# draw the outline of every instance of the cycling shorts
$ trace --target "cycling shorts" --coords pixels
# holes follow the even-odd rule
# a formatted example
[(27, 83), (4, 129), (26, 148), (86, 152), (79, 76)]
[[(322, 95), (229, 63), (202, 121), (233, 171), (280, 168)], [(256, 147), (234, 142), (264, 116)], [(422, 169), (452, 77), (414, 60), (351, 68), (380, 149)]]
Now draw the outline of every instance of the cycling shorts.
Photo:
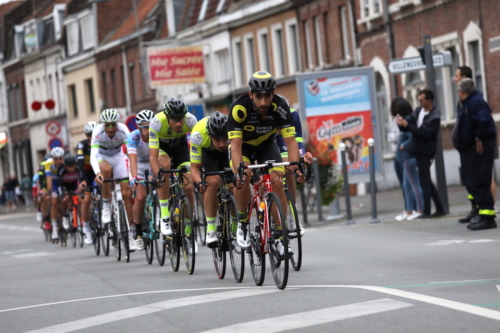
[(105, 161), (111, 165), (114, 179), (129, 178), (128, 159), (121, 149), (120, 151), (113, 155), (104, 155), (98, 152), (97, 158), (98, 162)]
[(221, 152), (217, 150), (202, 148), (202, 165), (206, 170), (207, 172), (222, 171), (227, 167), (229, 167), (229, 159), (228, 152)]
[(175, 147), (171, 147), (168, 143), (160, 142), (160, 155), (165, 154), (170, 157), (172, 161), (171, 165), (173, 169), (177, 169), (183, 164), (190, 165), (190, 152), (187, 140)]
[(70, 192), (76, 192), (78, 189), (78, 184), (79, 183), (75, 182), (71, 184), (65, 184), (61, 186), (58, 187), (59, 198), (60, 197), (64, 197), (62, 196), (66, 193), (67, 194)]
[(137, 178), (141, 180), (145, 180), (146, 177), (145, 176), (146, 170), (148, 173), (148, 175), (152, 175), (152, 172), (149, 163), (139, 163), (138, 161), (137, 166)]
[[(271, 144), (264, 144), (257, 146), (248, 145), (243, 142), (242, 149), (242, 155), (243, 161), (253, 164), (255, 161), (259, 164), (263, 163), (267, 161), (273, 160), (278, 163), (283, 161), (278, 147), (275, 141), (271, 141)], [(285, 172), (285, 167), (281, 166), (270, 168), (270, 172), (275, 171), (283, 173)], [(232, 167), (232, 159), (230, 163)], [(228, 148), (231, 149), (231, 146)]]

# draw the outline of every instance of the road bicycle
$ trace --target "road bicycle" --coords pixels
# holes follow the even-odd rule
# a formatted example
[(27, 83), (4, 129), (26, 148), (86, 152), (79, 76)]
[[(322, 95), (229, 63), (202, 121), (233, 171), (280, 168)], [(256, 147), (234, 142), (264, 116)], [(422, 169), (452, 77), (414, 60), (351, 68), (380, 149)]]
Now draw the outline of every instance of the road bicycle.
[(194, 202), (193, 219), (192, 223), (194, 227), (197, 231), (198, 240), (202, 246), (206, 245), (207, 225), (206, 215), (205, 213), (203, 197), (196, 187), (194, 193)]
[(190, 226), (191, 216), (192, 211), (188, 200), (184, 192), (184, 180), (188, 180), (182, 175), (190, 171), (184, 165), (178, 169), (160, 170), (159, 175), (160, 183), (164, 173), (168, 173), (170, 181), (170, 190), (169, 208), (171, 221), (172, 235), (166, 236), (167, 242), (167, 248), (172, 268), (175, 272), (179, 270), (180, 252), (182, 250), (188, 273), (193, 274), (195, 266), (196, 228)]
[(73, 247), (75, 248), (77, 244), (82, 248), (84, 243), (84, 238), (83, 225), (81, 219), (79, 206), (79, 202), (78, 198), (79, 192), (69, 191), (69, 196), (70, 204), (66, 212), (69, 220), (69, 227), (67, 231), (72, 242)]
[[(103, 224), (101, 219), (102, 203), (101, 188), (99, 184), (94, 186), (88, 186), (85, 192), (89, 191), (92, 193), (90, 223), (93, 244), (96, 255), (99, 256), (101, 249), (104, 256), (109, 256), (109, 244), (110, 240), (107, 231), (107, 227)], [(84, 194), (82, 192), (82, 197)]]
[(245, 166), (242, 161), (239, 168), (240, 183), (244, 183), (245, 177), (244, 169), (251, 169), (253, 182), (254, 194), (248, 203), (249, 233), (251, 246), (247, 251), (254, 281), (259, 287), (264, 283), (266, 260), (264, 255), (268, 254), (275, 283), (279, 289), (284, 289), (287, 285), (290, 253), (288, 248), (290, 227), (288, 221), (285, 217), (283, 208), (277, 194), (273, 192), (271, 177), (269, 170), (274, 167), (280, 166), (299, 165), (299, 169), (303, 172), (303, 159), (299, 162), (284, 162), (266, 161), (265, 163)]
[(112, 193), (112, 201), (111, 205), (112, 217), (112, 222), (106, 225), (107, 237), (112, 238), (112, 243), (117, 261), (120, 261), (122, 257), (122, 251), (125, 258), (126, 262), (130, 262), (129, 231), (130, 231), (128, 218), (126, 214), (124, 201), (123, 200), (120, 183), (129, 180), (129, 178), (122, 178), (118, 179), (107, 179), (103, 181), (111, 183)]
[(216, 175), (221, 177), (220, 187), (217, 195), (218, 199), (218, 208), (215, 222), (217, 242), (209, 246), (212, 250), (212, 257), (216, 273), (219, 279), (224, 279), (226, 268), (226, 252), (229, 252), (230, 261), (234, 277), (237, 282), (241, 282), (244, 275), (244, 251), (236, 244), (236, 229), (233, 233), (232, 224), (236, 225), (239, 220), (239, 216), (235, 199), (231, 192), (234, 175), (231, 168), (226, 168), (222, 171), (206, 172), (205, 168), (201, 167), (201, 174), (202, 184), (206, 185), (206, 176)]

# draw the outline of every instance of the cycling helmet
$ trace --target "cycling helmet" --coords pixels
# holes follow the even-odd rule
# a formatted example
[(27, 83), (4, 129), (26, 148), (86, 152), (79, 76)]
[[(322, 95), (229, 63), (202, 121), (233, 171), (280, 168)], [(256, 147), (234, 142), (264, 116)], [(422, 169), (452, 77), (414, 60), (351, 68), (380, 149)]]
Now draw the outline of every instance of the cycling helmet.
[(253, 74), (248, 83), (249, 90), (254, 93), (260, 93), (265, 94), (274, 92), (276, 86), (276, 82), (270, 73), (264, 71), (260, 71)]
[(63, 157), (65, 154), (64, 149), (60, 147), (56, 147), (51, 150), (51, 156), (54, 158)]
[(153, 119), (154, 115), (153, 111), (149, 110), (146, 109), (139, 112), (136, 116), (136, 124), (138, 125), (146, 123), (148, 123)]
[(101, 113), (100, 118), (101, 123), (116, 123), (119, 119), (119, 115), (117, 111), (113, 109), (106, 109)]
[(92, 133), (94, 129), (97, 125), (97, 122), (93, 121), (89, 121), (84, 127), (84, 131), (86, 135), (92, 134)]
[(169, 117), (181, 118), (185, 116), (187, 114), (188, 110), (187, 106), (185, 105), (183, 101), (178, 99), (172, 98), (171, 98), (167, 100), (167, 101), (164, 105), (164, 110), (165, 114)]
[(227, 138), (228, 136), (227, 125), (228, 119), (227, 115), (225, 115), (218, 111), (215, 111), (209, 118), (207, 122), (207, 131), (210, 136), (216, 139)]
[(75, 156), (69, 153), (64, 156), (64, 164), (67, 166), (77, 165), (76, 164), (77, 161)]

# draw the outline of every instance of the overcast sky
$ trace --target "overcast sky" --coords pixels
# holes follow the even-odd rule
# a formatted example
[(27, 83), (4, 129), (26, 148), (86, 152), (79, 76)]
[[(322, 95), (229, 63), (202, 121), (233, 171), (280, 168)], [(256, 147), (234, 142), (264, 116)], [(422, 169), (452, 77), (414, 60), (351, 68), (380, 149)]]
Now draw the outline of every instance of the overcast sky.
[(14, 0), (0, 0), (0, 4), (6, 3)]

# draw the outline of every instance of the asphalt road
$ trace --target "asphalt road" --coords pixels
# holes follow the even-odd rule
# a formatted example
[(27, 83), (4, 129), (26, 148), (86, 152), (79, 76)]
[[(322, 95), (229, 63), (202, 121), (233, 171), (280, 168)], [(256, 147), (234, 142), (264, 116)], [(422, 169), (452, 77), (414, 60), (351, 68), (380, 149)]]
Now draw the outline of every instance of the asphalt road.
[(250, 275), (250, 269), (247, 264), (243, 283), (236, 283), (230, 270), (222, 281), (217, 279), (212, 265), (210, 250), (201, 247), (196, 258), (195, 275), (188, 275), (183, 264), (177, 273), (173, 272), (168, 261), (161, 267), (155, 262), (148, 266), (143, 252), (134, 252), (129, 263), (117, 262), (111, 252), (109, 257), (95, 256), (93, 247), (65, 248), (45, 242), (31, 213), (0, 217), (0, 332), (206, 332), (283, 332), (500, 332), (500, 229), (470, 232), (454, 218), (397, 223), (363, 224), (309, 228), (303, 238), (304, 257), (301, 272), (290, 272), (288, 285), (285, 291), (278, 291), (268, 268), (264, 287), (256, 287)]

